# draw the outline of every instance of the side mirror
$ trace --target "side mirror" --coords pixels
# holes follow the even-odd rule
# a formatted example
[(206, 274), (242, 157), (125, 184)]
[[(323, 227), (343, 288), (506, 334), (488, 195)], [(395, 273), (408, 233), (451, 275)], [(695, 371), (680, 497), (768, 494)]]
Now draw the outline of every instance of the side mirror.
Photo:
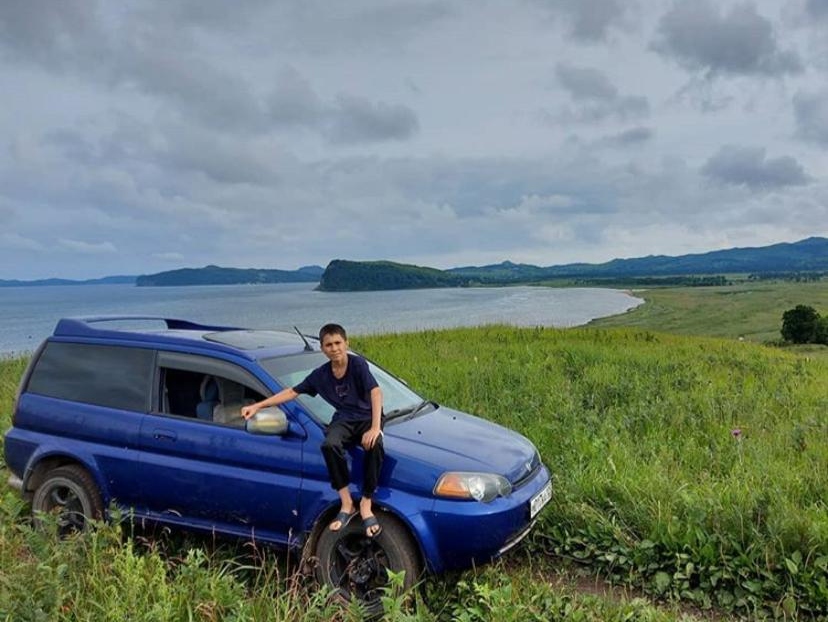
[(245, 430), (249, 433), (263, 435), (283, 435), (288, 431), (289, 425), (287, 417), (283, 411), (277, 407), (269, 407), (259, 411), (252, 417), (245, 422)]

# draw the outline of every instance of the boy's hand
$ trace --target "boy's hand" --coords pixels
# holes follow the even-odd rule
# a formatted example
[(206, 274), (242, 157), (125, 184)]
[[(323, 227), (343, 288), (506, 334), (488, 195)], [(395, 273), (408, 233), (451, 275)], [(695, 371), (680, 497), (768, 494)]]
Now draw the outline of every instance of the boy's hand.
[(380, 428), (374, 428), (372, 427), (362, 435), (362, 444), (363, 448), (367, 450), (372, 448), (376, 443), (377, 439), (383, 434)]
[(246, 420), (254, 416), (258, 412), (259, 408), (256, 404), (250, 404), (252, 405), (242, 406), (241, 413), (242, 417)]

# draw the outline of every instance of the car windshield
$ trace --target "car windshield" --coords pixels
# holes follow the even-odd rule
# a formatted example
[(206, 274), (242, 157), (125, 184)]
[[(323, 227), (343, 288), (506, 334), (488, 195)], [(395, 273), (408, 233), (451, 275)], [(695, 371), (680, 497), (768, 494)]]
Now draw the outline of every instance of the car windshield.
[[(430, 404), (398, 379), (369, 361), (369, 367), (381, 388), (383, 396), (383, 409), (387, 419), (418, 413)], [(297, 385), (315, 368), (326, 362), (327, 358), (320, 351), (261, 360), (263, 367), (284, 387), (292, 387)], [(334, 411), (333, 407), (319, 396), (300, 395), (297, 399), (316, 420), (325, 425), (331, 422)]]

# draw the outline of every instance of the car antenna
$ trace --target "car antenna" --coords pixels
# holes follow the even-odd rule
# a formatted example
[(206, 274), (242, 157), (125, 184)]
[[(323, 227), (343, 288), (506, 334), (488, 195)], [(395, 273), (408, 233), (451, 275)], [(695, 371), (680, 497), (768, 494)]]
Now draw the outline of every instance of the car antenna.
[(295, 325), (294, 329), (303, 341), (305, 345), (305, 351), (313, 351), (313, 349), (307, 339)]

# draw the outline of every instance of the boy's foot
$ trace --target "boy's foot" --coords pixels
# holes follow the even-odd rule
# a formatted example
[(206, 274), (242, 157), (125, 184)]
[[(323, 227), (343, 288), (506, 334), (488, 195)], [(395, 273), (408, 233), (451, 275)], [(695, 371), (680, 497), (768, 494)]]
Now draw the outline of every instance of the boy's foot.
[(369, 538), (376, 538), (382, 532), (382, 528), (377, 518), (373, 515), (367, 517), (363, 517), (362, 521), (365, 531), (365, 535)]
[(357, 513), (353, 508), (350, 512), (346, 511), (341, 511), (336, 515), (334, 519), (329, 525), (329, 529), (332, 531), (338, 531), (345, 527), (356, 514)]

